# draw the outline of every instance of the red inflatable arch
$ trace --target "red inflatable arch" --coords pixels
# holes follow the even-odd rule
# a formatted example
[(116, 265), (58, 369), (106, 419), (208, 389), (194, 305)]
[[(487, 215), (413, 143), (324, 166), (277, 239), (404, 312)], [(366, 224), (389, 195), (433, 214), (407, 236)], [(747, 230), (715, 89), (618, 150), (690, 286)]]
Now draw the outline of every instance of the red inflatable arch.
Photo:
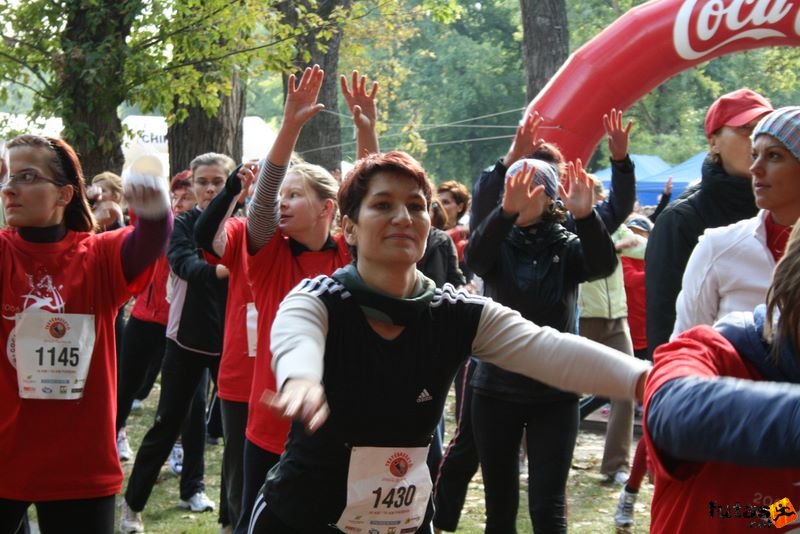
[(632, 9), (571, 55), (565, 63), (528, 106), (526, 114), (536, 110), (545, 118), (543, 138), (559, 145), (567, 158), (588, 160), (603, 135), (602, 116), (612, 108), (625, 109), (663, 82), (678, 73), (715, 57), (742, 50), (768, 46), (800, 46), (800, 2), (785, 0), (654, 0)]

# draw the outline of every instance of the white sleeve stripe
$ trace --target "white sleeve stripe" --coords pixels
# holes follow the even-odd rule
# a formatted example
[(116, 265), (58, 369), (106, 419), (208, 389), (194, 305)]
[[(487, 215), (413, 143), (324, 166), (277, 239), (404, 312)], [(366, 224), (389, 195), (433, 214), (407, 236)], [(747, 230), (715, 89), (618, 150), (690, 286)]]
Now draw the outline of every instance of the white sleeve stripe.
[(305, 279), (298, 285), (294, 291), (298, 292), (307, 293), (317, 297), (327, 293), (333, 295), (339, 292), (342, 299), (350, 298), (351, 295), (341, 283), (326, 275), (320, 275), (312, 279)]
[(486, 297), (473, 295), (463, 289), (457, 290), (451, 284), (447, 283), (440, 288), (436, 288), (434, 294), (431, 304), (431, 307), (439, 307), (445, 302), (452, 304), (459, 302), (481, 305), (485, 304), (486, 300)]

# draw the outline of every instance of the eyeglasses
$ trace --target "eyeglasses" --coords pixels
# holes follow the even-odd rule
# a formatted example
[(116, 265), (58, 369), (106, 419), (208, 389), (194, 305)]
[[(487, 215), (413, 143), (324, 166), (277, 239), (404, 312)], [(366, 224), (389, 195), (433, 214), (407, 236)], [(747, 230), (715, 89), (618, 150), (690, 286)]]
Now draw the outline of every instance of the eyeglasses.
[(0, 183), (0, 187), (4, 187), (14, 185), (28, 185), (37, 180), (45, 181), (57, 185), (64, 185), (53, 179), (39, 174), (33, 171), (24, 171), (17, 174), (8, 176), (8, 178)]

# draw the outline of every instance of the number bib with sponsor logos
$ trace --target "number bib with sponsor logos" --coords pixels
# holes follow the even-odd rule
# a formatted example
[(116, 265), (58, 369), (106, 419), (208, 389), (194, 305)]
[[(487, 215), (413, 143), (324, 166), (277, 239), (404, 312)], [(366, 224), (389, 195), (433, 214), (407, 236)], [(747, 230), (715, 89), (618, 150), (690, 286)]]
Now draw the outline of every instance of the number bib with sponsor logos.
[(352, 447), (350, 457), (347, 490), (347, 504), (336, 525), (342, 532), (358, 532), (366, 534), (406, 534), (416, 532), (423, 522), (432, 488), (429, 470), (426, 461), (429, 447), (401, 448), (379, 447)]
[(59, 314), (34, 312), (16, 314), (14, 353), (20, 397), (34, 399), (74, 400), (82, 398), (95, 343), (95, 316), (87, 314)]

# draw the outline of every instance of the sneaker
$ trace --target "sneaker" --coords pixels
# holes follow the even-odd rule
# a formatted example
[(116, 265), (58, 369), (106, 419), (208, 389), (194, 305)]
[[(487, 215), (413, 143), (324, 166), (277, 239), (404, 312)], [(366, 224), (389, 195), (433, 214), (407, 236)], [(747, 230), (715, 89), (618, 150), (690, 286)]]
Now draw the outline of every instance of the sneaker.
[(118, 431), (116, 442), (118, 453), (118, 455), (120, 462), (126, 462), (130, 460), (133, 456), (133, 452), (131, 448), (126, 434), (126, 430), (123, 428)]
[(180, 499), (178, 505), (181, 508), (188, 509), (194, 512), (199, 512), (212, 511), (215, 509), (215, 505), (203, 491), (201, 491), (194, 494), (187, 500)]
[(613, 475), (609, 474), (604, 476), (603, 483), (606, 484), (614, 484), (624, 486), (629, 478), (629, 474), (624, 471), (616, 471)]
[(141, 512), (136, 512), (131, 509), (123, 497), (121, 504), (120, 530), (123, 534), (136, 533), (143, 533), (144, 529)]
[(624, 487), (620, 494), (614, 518), (616, 527), (627, 527), (633, 525), (634, 521), (633, 515), (634, 513), (634, 507), (638, 494), (628, 492)]
[(131, 406), (131, 410), (134, 411), (138, 411), (143, 409), (143, 401), (139, 399), (134, 399), (132, 402)]
[(169, 469), (174, 475), (178, 476), (182, 473), (182, 468), (184, 453), (182, 445), (180, 442), (176, 442), (173, 447), (168, 461), (168, 465)]

